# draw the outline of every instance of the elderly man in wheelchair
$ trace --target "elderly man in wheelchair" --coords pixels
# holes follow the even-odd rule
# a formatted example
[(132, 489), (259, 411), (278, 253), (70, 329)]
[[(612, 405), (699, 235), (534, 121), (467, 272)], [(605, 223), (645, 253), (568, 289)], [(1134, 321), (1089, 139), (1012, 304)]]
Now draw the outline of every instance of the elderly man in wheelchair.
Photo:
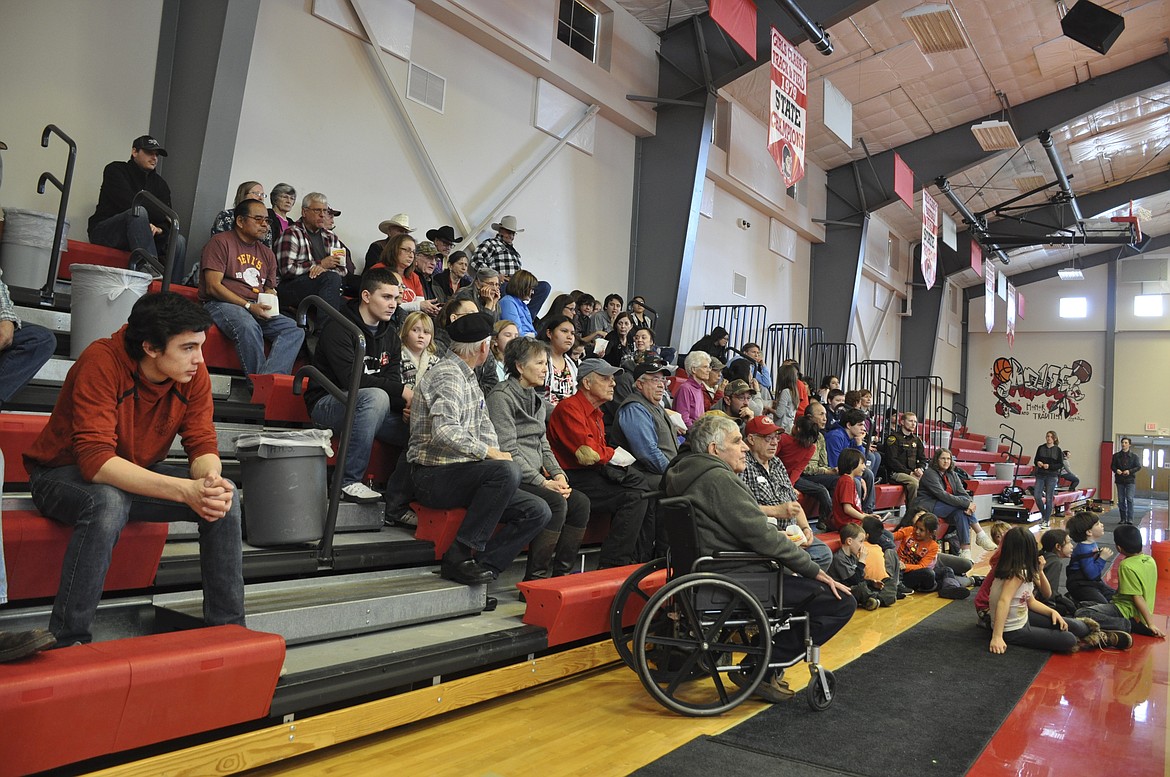
[[(783, 676), (784, 668), (806, 660), (810, 667), (809, 702), (816, 710), (826, 708), (833, 698), (833, 675), (819, 666), (819, 648), (848, 623), (857, 606), (848, 588), (832, 580), (763, 513), (738, 475), (745, 468), (747, 447), (733, 420), (708, 414), (697, 420), (688, 434), (689, 453), (680, 454), (664, 475), (665, 499), (660, 503), (671, 547), (668, 583), (646, 603), (634, 632), (632, 652), (643, 684), (656, 700), (675, 711), (693, 715), (720, 714), (752, 694), (774, 704), (794, 696)], [(727, 687), (723, 674), (739, 689)]]

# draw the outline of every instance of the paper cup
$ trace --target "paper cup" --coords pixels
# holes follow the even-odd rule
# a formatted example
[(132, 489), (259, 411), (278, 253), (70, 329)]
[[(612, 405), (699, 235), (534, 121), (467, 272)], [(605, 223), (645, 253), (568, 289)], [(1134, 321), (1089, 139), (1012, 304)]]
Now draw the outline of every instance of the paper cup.
[(279, 302), (278, 295), (273, 293), (259, 293), (257, 300), (257, 304), (270, 306), (270, 310), (262, 311), (266, 317), (272, 317), (279, 314)]

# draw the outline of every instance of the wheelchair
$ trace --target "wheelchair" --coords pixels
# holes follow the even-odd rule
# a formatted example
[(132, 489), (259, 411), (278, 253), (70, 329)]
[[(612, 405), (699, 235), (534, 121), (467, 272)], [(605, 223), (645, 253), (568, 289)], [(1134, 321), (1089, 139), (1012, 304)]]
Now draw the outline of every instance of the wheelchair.
[[(610, 612), (611, 635), (620, 657), (636, 673), (649, 694), (667, 709), (686, 716), (715, 716), (732, 709), (751, 696), (769, 670), (783, 670), (805, 661), (811, 676), (805, 692), (808, 705), (817, 712), (829, 708), (835, 697), (835, 676), (819, 663), (819, 646), (813, 644), (809, 632), (809, 616), (798, 607), (781, 607), (783, 577), (775, 560), (748, 552), (723, 552), (700, 557), (691, 505), (683, 496), (659, 500), (656, 514), (663, 527), (669, 549), (667, 557), (644, 564), (626, 580), (616, 596)], [(803, 627), (805, 652), (787, 661), (772, 661), (772, 638), (783, 630)], [(642, 587), (647, 579), (665, 573), (666, 583), (650, 597)], [(717, 570), (737, 567), (727, 575)]]

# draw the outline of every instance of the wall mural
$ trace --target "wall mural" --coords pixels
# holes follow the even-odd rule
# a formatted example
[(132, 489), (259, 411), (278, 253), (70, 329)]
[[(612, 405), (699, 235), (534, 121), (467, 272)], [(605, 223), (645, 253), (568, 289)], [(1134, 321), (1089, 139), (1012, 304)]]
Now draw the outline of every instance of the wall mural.
[(1081, 387), (1091, 379), (1093, 372), (1091, 365), (1085, 360), (1075, 360), (1069, 365), (1045, 364), (1038, 369), (1023, 366), (1016, 358), (1000, 357), (995, 360), (990, 376), (992, 388), (996, 399), (995, 412), (1004, 417), (1019, 415), (1037, 419), (1084, 420), (1077, 404), (1085, 398)]

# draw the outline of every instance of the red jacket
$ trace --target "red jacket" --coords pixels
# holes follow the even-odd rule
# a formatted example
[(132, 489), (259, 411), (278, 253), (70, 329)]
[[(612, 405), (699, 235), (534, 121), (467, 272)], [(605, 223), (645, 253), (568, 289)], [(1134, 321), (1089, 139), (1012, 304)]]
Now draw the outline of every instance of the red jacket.
[(816, 445), (802, 446), (788, 433), (783, 433), (780, 437), (777, 454), (787, 470), (790, 479), (794, 484), (801, 476), (816, 452)]
[(552, 451), (563, 470), (586, 468), (576, 459), (576, 450), (583, 445), (592, 448), (600, 457), (599, 466), (609, 462), (615, 451), (606, 442), (603, 419), (600, 409), (594, 408), (584, 391), (579, 391), (557, 403), (548, 422), (547, 436)]

